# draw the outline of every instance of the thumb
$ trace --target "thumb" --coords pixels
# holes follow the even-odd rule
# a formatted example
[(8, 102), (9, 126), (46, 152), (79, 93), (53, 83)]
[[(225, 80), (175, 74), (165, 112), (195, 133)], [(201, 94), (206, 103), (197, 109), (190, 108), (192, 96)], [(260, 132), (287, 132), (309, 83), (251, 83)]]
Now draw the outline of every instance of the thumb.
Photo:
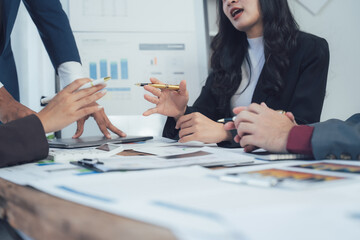
[(247, 107), (241, 106), (242, 107), (237, 107), (233, 109), (234, 114), (236, 114), (236, 115), (243, 111), (247, 109)]
[(230, 130), (235, 129), (235, 125), (234, 122), (229, 122), (225, 124), (224, 127), (225, 130)]
[(268, 108), (267, 104), (264, 102), (263, 101), (260, 105), (265, 107)]
[(152, 78), (154, 77), (150, 78), (151, 83), (154, 84), (163, 84), (161, 81), (156, 78)]
[(179, 87), (179, 91), (181, 95), (185, 95), (187, 91), (186, 84), (186, 80), (182, 80), (180, 83)]

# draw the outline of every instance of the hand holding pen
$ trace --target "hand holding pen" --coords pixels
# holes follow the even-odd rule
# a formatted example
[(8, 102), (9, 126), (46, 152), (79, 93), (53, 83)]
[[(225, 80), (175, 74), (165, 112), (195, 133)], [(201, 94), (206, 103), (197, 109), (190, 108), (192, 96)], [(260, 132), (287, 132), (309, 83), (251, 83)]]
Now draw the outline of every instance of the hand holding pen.
[[(111, 77), (105, 77), (105, 78), (94, 80), (91, 81), (85, 84), (78, 89), (79, 90), (80, 90), (92, 87), (93, 86), (101, 84), (106, 84), (107, 81), (111, 79)], [(56, 95), (56, 94), (50, 97), (42, 97), (40, 100), (41, 106), (44, 106), (50, 102)]]
[[(269, 108), (265, 103), (257, 104), (253, 103), (248, 107), (238, 107), (233, 110), (235, 114), (237, 114), (236, 118), (234, 122), (229, 122), (224, 125), (225, 130), (237, 129), (237, 134), (234, 139), (234, 141), (240, 143), (246, 152), (250, 152), (254, 150), (258, 147), (267, 149), (276, 152), (286, 152), (286, 143), (284, 146), (284, 139), (288, 137), (279, 135), (288, 133), (288, 129), (295, 125), (296, 125), (294, 115), (283, 111), (276, 111)], [(269, 142), (273, 142), (273, 147), (266, 146)], [(273, 130), (278, 127), (282, 130), (278, 132)]]
[(141, 87), (149, 86), (160, 89), (165, 89), (177, 91), (181, 88), (180, 87), (179, 85), (161, 84), (145, 83), (138, 83), (134, 85)]
[[(184, 115), (189, 98), (189, 94), (186, 88), (186, 80), (181, 81), (179, 85), (177, 91), (177, 87), (169, 87), (170, 86), (178, 86), (176, 85), (167, 85), (154, 78), (150, 78), (151, 84), (144, 85), (144, 89), (152, 94), (152, 96), (145, 93), (144, 97), (147, 101), (156, 105), (154, 108), (149, 109), (143, 113), (144, 116), (148, 116), (156, 113), (171, 117), (177, 119), (181, 116)], [(161, 90), (159, 89), (161, 85)], [(169, 86), (165, 88), (164, 86)]]

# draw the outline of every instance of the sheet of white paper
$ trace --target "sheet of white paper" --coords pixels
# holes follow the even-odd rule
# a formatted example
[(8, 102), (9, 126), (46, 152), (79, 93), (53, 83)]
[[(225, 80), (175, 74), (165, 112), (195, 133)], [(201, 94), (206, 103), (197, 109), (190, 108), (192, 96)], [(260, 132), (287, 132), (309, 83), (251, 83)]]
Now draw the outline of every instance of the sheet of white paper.
[(360, 200), (360, 196), (358, 193), (360, 189), (360, 182), (345, 185), (328, 187), (329, 188), (295, 191), (280, 189), (271, 189), (238, 185), (234, 185), (237, 189), (219, 189), (215, 192), (200, 192), (191, 198), (187, 196), (178, 196), (174, 198), (168, 195), (157, 200), (165, 204), (178, 208), (191, 209), (194, 211), (210, 211), (226, 224), (229, 224), (228, 229), (237, 229), (245, 239), (269, 239), (269, 237), (277, 239), (357, 239), (360, 232), (359, 228), (360, 220), (360, 208), (358, 204)]
[(228, 224), (224, 224), (224, 221), (210, 211), (199, 211), (186, 208), (179, 208), (155, 199), (170, 196), (175, 199), (179, 196), (186, 196), (190, 199), (199, 192), (215, 192), (220, 189), (235, 189), (236, 187), (222, 183), (212, 178), (206, 177), (210, 171), (200, 167), (191, 167), (189, 168), (182, 168), (121, 173), (119, 172), (109, 173), (79, 178), (72, 177), (59, 180), (40, 181), (32, 186), (53, 195), (113, 213), (134, 218), (140, 220), (170, 228), (183, 239), (239, 239), (237, 231), (228, 229)]
[[(216, 148), (205, 147), (201, 148), (187, 148), (170, 146), (172, 147), (164, 147), (165, 149), (157, 150), (163, 147), (154, 148), (153, 153), (157, 152), (161, 155), (172, 153), (176, 153), (174, 154), (159, 157), (155, 156), (134, 156), (132, 157), (118, 156), (110, 158), (101, 158), (98, 160), (105, 164), (99, 164), (95, 166), (103, 171), (118, 170), (136, 170), (149, 169), (166, 168), (186, 166), (196, 165), (207, 166), (240, 165), (252, 163), (253, 158), (242, 156)], [(148, 152), (145, 148), (141, 151)]]
[(53, 178), (59, 178), (63, 179), (72, 176), (81, 176), (91, 174), (97, 174), (99, 173), (79, 167), (78, 167), (69, 163), (58, 163), (44, 160), (44, 162), (32, 163), (26, 164), (10, 167), (0, 169), (0, 177), (9, 181), (22, 185), (30, 185), (34, 181), (46, 181)]

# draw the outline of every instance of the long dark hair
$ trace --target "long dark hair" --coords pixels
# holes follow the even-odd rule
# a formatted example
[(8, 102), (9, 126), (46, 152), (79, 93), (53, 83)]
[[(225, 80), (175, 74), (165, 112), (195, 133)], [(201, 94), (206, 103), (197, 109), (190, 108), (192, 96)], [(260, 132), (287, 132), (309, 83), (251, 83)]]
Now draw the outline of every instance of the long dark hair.
[[(281, 91), (284, 85), (283, 78), (290, 64), (290, 54), (297, 44), (297, 35), (299, 28), (289, 8), (287, 0), (259, 0), (263, 26), (265, 61), (262, 74), (267, 75), (266, 79), (259, 79), (264, 86), (265, 91), (269, 94), (275, 95)], [(248, 43), (246, 33), (238, 30), (234, 27), (223, 11), (223, 0), (218, 0), (218, 19), (219, 31), (212, 41), (211, 46), (213, 53), (211, 59), (211, 64), (212, 72), (210, 77), (213, 77), (213, 92), (220, 97), (220, 106), (226, 106), (240, 85), (242, 78), (241, 64), (246, 60), (249, 65), (248, 52)]]

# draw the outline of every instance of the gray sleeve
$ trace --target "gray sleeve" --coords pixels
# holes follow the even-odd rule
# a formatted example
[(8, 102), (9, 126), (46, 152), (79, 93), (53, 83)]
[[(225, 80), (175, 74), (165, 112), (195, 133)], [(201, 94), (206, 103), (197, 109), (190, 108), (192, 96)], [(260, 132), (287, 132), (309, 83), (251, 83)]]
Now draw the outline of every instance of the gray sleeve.
[(344, 121), (333, 119), (320, 123), (314, 124), (314, 130), (311, 142), (314, 156), (317, 159), (332, 159), (355, 160), (360, 160), (360, 114), (355, 114), (350, 118), (346, 121)]

